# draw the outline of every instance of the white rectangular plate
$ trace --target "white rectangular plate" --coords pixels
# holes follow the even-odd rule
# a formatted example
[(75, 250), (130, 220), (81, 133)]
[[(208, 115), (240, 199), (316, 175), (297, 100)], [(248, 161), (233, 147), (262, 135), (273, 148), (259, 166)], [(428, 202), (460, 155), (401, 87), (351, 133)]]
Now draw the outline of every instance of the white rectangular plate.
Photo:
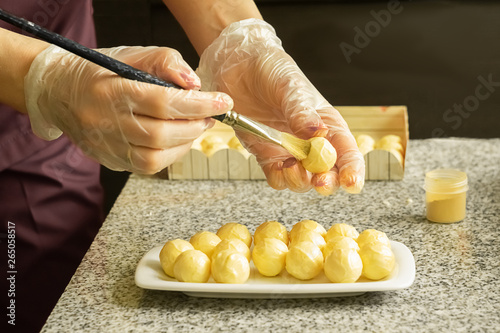
[(307, 298), (353, 296), (368, 292), (397, 290), (407, 288), (412, 284), (415, 278), (415, 262), (411, 252), (404, 244), (391, 240), (391, 246), (396, 258), (396, 266), (391, 275), (382, 280), (376, 281), (360, 278), (356, 283), (331, 283), (323, 273), (311, 280), (301, 281), (292, 277), (285, 271), (275, 277), (265, 277), (259, 274), (252, 261), (249, 280), (243, 284), (224, 284), (216, 283), (212, 278), (206, 283), (183, 283), (169, 277), (163, 272), (159, 260), (159, 256), (162, 246), (155, 247), (145, 254), (138, 264), (135, 276), (136, 285), (145, 289), (172, 291), (179, 291), (191, 296), (202, 297), (229, 298)]

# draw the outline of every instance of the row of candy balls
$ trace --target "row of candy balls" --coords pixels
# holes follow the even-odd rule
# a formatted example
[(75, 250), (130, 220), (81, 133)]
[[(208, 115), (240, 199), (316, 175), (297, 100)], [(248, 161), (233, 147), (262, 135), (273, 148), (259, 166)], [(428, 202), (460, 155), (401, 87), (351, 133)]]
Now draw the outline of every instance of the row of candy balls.
[[(162, 268), (165, 273), (181, 282), (207, 282), (211, 275), (217, 283), (245, 283), (250, 275), (250, 259), (261, 275), (270, 277), (279, 275), (284, 269), (291, 275), (300, 280), (308, 280), (314, 278), (323, 271), (329, 280), (336, 283), (354, 283), (362, 276), (372, 280), (379, 280), (389, 276), (395, 265), (395, 257), (388, 238), (385, 233), (374, 229), (367, 229), (359, 234), (353, 226), (342, 223), (334, 224), (328, 231), (314, 220), (302, 220), (294, 225), (289, 233), (284, 225), (276, 221), (267, 221), (258, 226), (254, 234), (253, 238), (246, 226), (238, 223), (226, 223), (216, 233), (201, 231), (192, 236), (189, 241), (176, 239), (166, 242), (159, 255)], [(254, 244), (251, 252), (252, 240)]]

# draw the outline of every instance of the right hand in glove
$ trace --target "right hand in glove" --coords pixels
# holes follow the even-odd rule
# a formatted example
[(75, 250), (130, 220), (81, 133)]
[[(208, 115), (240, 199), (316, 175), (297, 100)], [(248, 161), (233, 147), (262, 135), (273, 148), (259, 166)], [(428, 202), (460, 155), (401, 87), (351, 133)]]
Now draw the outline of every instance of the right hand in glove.
[(176, 50), (167, 48), (149, 47), (122, 47), (98, 50), (106, 55), (181, 86), (184, 90), (159, 86), (125, 79), (99, 66), (54, 46), (50, 46), (35, 58), (25, 79), (26, 104), (34, 134), (46, 140), (54, 140), (64, 133), (88, 155), (112, 170), (124, 170), (146, 174), (156, 173), (174, 162), (188, 151), (193, 141), (215, 122), (209, 116), (225, 113), (233, 108), (232, 98), (223, 93), (198, 91), (201, 81)]
[(313, 187), (323, 195), (333, 194), (339, 186), (350, 193), (359, 193), (364, 185), (365, 163), (354, 138), (341, 114), (323, 97), (302, 72), (291, 56), (286, 53), (272, 26), (262, 20), (250, 19), (233, 23), (225, 28), (222, 32), (202, 54), (197, 72), (202, 80), (203, 90), (213, 90), (226, 92), (233, 98), (235, 105), (234, 111), (279, 130), (294, 134), (302, 139), (308, 139), (314, 136), (321, 136), (329, 140), (338, 153), (337, 163), (332, 169), (324, 173), (313, 174), (305, 169), (289, 152), (275, 144), (266, 142), (249, 134), (236, 132), (244, 146), (255, 155), (264, 172), (271, 187), (279, 190), (287, 188), (296, 192), (307, 192)]

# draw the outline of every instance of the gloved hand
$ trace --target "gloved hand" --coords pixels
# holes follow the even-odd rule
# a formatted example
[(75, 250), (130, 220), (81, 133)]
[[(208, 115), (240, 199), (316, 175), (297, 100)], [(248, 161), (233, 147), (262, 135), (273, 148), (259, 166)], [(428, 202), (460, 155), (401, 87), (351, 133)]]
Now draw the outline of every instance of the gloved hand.
[(293, 60), (284, 50), (272, 26), (261, 20), (249, 19), (234, 23), (225, 28), (217, 39), (203, 52), (197, 72), (202, 82), (202, 90), (227, 92), (233, 99), (235, 111), (279, 130), (295, 134), (298, 138), (306, 139), (316, 136), (326, 137), (337, 150), (338, 159), (334, 168), (327, 173), (313, 175), (309, 172), (283, 148), (263, 141), (245, 133), (237, 133), (245, 147), (256, 156), (266, 175), (269, 185), (278, 190), (288, 188), (297, 192), (305, 192), (314, 187), (323, 195), (333, 194), (340, 184), (349, 193), (359, 193), (364, 185), (364, 160), (346, 123), (337, 110), (333, 108), (308, 80)]
[(181, 86), (187, 90), (162, 87), (126, 79), (55, 46), (50, 46), (35, 58), (25, 79), (25, 93), (28, 112), (34, 133), (43, 139), (52, 141), (64, 133), (88, 155), (112, 170), (127, 170), (133, 172), (148, 174), (156, 173), (172, 163), (189, 150), (192, 142), (214, 123), (210, 116), (227, 112), (234, 106), (231, 98), (223, 93), (199, 92), (200, 80), (176, 50), (154, 47), (122, 47), (98, 50), (103, 53), (135, 67)]

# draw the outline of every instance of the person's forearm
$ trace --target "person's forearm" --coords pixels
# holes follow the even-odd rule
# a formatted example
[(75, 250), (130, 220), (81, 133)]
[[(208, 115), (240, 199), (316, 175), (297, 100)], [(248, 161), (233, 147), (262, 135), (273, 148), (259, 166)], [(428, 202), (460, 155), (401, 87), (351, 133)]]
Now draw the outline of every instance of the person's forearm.
[(232, 23), (249, 18), (256, 18), (263, 19), (253, 0), (163, 0), (169, 9), (180, 23), (199, 55), (206, 49), (225, 27)]
[(24, 94), (24, 78), (28, 72), (33, 59), (48, 46), (48, 44), (33, 38), (28, 37), (0, 28), (0, 102), (10, 106), (23, 113), (26, 113), (26, 108)]

